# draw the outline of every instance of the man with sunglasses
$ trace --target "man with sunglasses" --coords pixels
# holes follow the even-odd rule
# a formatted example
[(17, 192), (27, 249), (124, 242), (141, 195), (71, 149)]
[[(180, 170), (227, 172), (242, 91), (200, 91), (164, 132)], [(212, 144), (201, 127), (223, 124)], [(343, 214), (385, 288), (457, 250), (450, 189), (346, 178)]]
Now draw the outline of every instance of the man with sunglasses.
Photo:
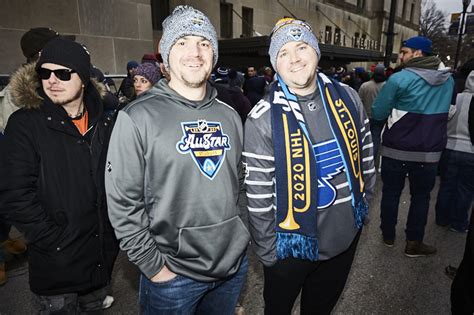
[(269, 54), (271, 62), (277, 73), (277, 81), (271, 86), (269, 94), (252, 109), (246, 122), (243, 154), (247, 165), (246, 181), (250, 228), (257, 256), (264, 266), (264, 288), (265, 314), (291, 314), (295, 299), (301, 291), (301, 314), (330, 314), (344, 288), (352, 263), (363, 224), (368, 211), (368, 201), (373, 193), (375, 176), (371, 135), (365, 111), (356, 91), (316, 71), (321, 55), (316, 37), (307, 23), (289, 18), (279, 20), (272, 33)]
[[(23, 34), (20, 41), (21, 50), (26, 59), (27, 63), (35, 62), (38, 58), (38, 54), (47, 42), (59, 36), (57, 32), (50, 28), (44, 27), (35, 27), (37, 28), (32, 28)], [(7, 282), (5, 258), (6, 253), (16, 255), (24, 253), (27, 249), (26, 245), (22, 239), (14, 239), (10, 238), (11, 225), (6, 222), (5, 219), (0, 217), (0, 286)], [(4, 130), (8, 119), (12, 113), (19, 109), (17, 105), (13, 103), (11, 96), (11, 84), (7, 84), (0, 92), (0, 145)], [(0, 152), (2, 152), (1, 147)]]
[(56, 38), (45, 45), (36, 64), (28, 64), (19, 69), (11, 78), (13, 100), (22, 108), (11, 115), (6, 126), (0, 171), (0, 214), (24, 233), (29, 246), (29, 266), (30, 288), (38, 297), (41, 314), (61, 313), (66, 314), (100, 311), (107, 292), (106, 288), (110, 281), (113, 264), (118, 251), (117, 242), (107, 217), (103, 179), (106, 150), (112, 122), (104, 116), (101, 94), (106, 88), (90, 79), (90, 56), (85, 47), (68, 39)]

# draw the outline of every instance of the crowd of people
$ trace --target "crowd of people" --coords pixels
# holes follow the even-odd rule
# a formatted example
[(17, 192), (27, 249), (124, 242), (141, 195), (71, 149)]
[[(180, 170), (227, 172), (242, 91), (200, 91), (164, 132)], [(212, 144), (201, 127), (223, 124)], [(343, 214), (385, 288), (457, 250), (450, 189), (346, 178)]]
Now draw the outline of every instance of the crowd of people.
[[(375, 63), (368, 72), (360, 66), (349, 72), (343, 66), (320, 70), (321, 50), (310, 24), (293, 18), (283, 18), (276, 23), (270, 35), (269, 55), (271, 66), (236, 69), (218, 65), (218, 42), (215, 28), (205, 14), (189, 6), (178, 6), (164, 21), (158, 54), (145, 54), (140, 63), (130, 60), (126, 66), (127, 73), (116, 94), (100, 70), (92, 66), (88, 50), (81, 44), (48, 28), (33, 28), (23, 36), (21, 45), (27, 62), (14, 73), (0, 97), (0, 285), (6, 282), (4, 253), (17, 254), (28, 252), (30, 289), (37, 297), (39, 314), (99, 313), (114, 302), (110, 290), (112, 270), (120, 247), (141, 272), (139, 302), (143, 314), (233, 314), (248, 271), (247, 249), (251, 239), (264, 271), (265, 314), (290, 314), (297, 297), (301, 292), (301, 314), (331, 314), (345, 286), (364, 225), (368, 222), (369, 207), (381, 210), (381, 243), (393, 248), (400, 198), (408, 177), (411, 199), (405, 233), (405, 255), (412, 258), (436, 254), (436, 248), (423, 242), (430, 198), (439, 171), (441, 181), (436, 207), (436, 223), (458, 233), (469, 232), (464, 257), (456, 272), (451, 292), (453, 314), (474, 312), (474, 238), (473, 215), (469, 221), (474, 185), (474, 61), (467, 62), (455, 76), (434, 54), (430, 40), (419, 35), (403, 41), (400, 53), (400, 66), (392, 70)], [(249, 223), (243, 222), (237, 199), (245, 184)], [(373, 204), (376, 176), (379, 167), (383, 184), (381, 205)], [(26, 242), (9, 238), (10, 224), (23, 233)]]

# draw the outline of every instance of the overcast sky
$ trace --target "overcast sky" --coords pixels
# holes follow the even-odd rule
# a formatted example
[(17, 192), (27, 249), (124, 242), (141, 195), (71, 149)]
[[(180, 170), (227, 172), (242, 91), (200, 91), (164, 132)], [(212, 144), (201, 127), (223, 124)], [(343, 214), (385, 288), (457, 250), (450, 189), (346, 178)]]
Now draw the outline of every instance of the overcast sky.
[[(448, 21), (449, 21), (451, 13), (462, 12), (462, 0), (433, 0), (436, 4), (437, 8), (443, 11), (449, 15)], [(471, 0), (471, 5), (469, 6), (467, 11), (470, 13), (471, 9), (470, 7), (474, 4), (474, 0)]]

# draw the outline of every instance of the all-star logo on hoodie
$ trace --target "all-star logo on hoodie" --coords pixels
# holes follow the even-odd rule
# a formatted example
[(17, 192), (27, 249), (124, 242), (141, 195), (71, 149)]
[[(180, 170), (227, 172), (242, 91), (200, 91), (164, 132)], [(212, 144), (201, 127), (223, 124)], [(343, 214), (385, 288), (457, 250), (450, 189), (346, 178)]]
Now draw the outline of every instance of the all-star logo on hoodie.
[(176, 145), (178, 152), (182, 154), (190, 154), (203, 175), (212, 180), (218, 172), (225, 158), (225, 152), (231, 148), (228, 136), (223, 133), (222, 127), (220, 122), (209, 122), (205, 120), (199, 120), (192, 122), (182, 122), (181, 124), (184, 136), (182, 138)]

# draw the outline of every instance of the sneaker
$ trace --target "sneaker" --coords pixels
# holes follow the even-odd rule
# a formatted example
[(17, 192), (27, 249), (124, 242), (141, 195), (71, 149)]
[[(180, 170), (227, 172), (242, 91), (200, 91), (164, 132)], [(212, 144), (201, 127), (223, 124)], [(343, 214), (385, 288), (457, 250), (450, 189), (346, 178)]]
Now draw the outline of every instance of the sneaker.
[(421, 241), (406, 241), (405, 254), (408, 257), (420, 257), (430, 255), (432, 255), (436, 253), (436, 248), (432, 246), (426, 244)]
[(22, 254), (26, 252), (27, 248), (26, 243), (19, 239), (12, 240), (14, 239), (8, 239), (2, 243), (3, 246), (5, 251), (13, 255), (18, 255)]
[(240, 303), (236, 303), (238, 304), (236, 305), (234, 315), (244, 315), (245, 313), (245, 311), (243, 307)]
[(114, 301), (114, 300), (113, 296), (107, 295), (104, 299), (102, 305), (102, 309), (106, 309), (111, 307)]
[(5, 268), (5, 263), (3, 262), (1, 263), (0, 264), (0, 286), (4, 285), (5, 284), (7, 280)]
[(455, 228), (452, 226), (450, 226), (449, 229), (449, 231), (457, 233), (467, 233), (468, 231), (468, 229), (463, 229), (459, 230)]
[(457, 271), (458, 268), (454, 267), (450, 265), (448, 265), (445, 269), (445, 273), (452, 281), (455, 278)]
[(385, 239), (384, 237), (383, 242), (383, 244), (388, 247), (391, 248), (394, 246), (394, 240), (392, 239)]

